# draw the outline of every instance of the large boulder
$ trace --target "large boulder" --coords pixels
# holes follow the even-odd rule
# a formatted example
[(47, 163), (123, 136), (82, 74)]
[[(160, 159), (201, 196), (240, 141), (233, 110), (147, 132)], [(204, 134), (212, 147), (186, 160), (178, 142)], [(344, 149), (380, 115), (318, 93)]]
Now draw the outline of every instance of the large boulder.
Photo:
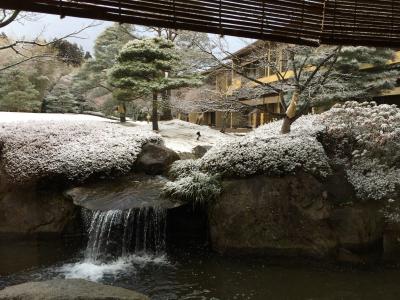
[(193, 148), (192, 152), (195, 157), (196, 158), (200, 158), (204, 156), (204, 155), (213, 147), (209, 145), (197, 145), (197, 146)]
[(336, 233), (341, 247), (354, 252), (363, 252), (382, 242), (384, 224), (384, 220), (382, 215), (379, 211), (378, 203), (368, 202), (362, 203), (350, 204), (349, 206), (339, 207), (333, 210), (330, 219), (333, 229)]
[(215, 250), (221, 253), (238, 255), (249, 254), (263, 254), (285, 256), (294, 256), (299, 255), (313, 257), (328, 257), (335, 254), (338, 243), (337, 239), (330, 226), (328, 219), (331, 212), (331, 206), (327, 198), (327, 193), (321, 183), (311, 175), (304, 173), (300, 173), (295, 176), (275, 177), (259, 176), (246, 179), (235, 179), (224, 181), (223, 186), (224, 191), (220, 198), (210, 209), (210, 226), (212, 246)]
[(400, 264), (400, 224), (398, 223), (390, 223), (385, 225), (383, 236), (383, 260), (388, 263), (391, 263)]
[(162, 174), (167, 171), (170, 165), (175, 161), (180, 159), (178, 154), (172, 150), (164, 146), (152, 143), (148, 143), (143, 146), (142, 150), (138, 156), (136, 163), (135, 170), (145, 172), (146, 174), (153, 175)]
[(69, 189), (64, 194), (71, 198), (75, 205), (83, 207), (90, 210), (123, 210), (147, 207), (156, 207), (168, 209), (179, 206), (181, 203), (167, 199), (161, 195), (161, 191), (168, 179), (161, 176), (152, 176), (141, 174), (132, 174), (114, 179), (101, 180), (88, 183)]
[(76, 209), (71, 200), (66, 199), (60, 192), (54, 191), (44, 191), (38, 190), (34, 187), (25, 187), (23, 188), (0, 191), (0, 236), (15, 237), (42, 234), (60, 234), (72, 228), (75, 220)]
[(53, 300), (79, 300), (83, 299), (88, 300), (148, 300), (149, 298), (142, 294), (123, 288), (105, 285), (80, 279), (68, 279), (64, 280), (54, 280), (39, 282), (30, 282), (5, 288), (4, 290), (0, 291), (0, 300)]

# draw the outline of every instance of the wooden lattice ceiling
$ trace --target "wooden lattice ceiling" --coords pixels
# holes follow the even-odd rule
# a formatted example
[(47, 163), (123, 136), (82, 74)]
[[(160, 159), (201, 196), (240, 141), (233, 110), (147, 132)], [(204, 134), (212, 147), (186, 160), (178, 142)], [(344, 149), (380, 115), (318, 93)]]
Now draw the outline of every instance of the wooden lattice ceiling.
[(295, 43), (316, 46), (320, 44), (362, 45), (375, 46), (400, 47), (400, 0), (221, 0), (84, 0), (80, 1), (64, 0), (0, 0), (0, 8), (13, 9), (54, 14), (64, 16), (72, 16), (134, 24), (190, 30), (282, 42)]

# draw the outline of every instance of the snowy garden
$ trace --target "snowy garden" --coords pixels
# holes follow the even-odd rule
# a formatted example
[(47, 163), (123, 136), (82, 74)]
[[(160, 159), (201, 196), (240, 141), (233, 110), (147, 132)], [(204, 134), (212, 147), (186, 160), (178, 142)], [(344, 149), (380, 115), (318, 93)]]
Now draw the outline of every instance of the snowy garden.
[[(179, 180), (166, 186), (167, 195), (180, 195), (184, 198), (191, 199), (197, 194), (192, 189), (198, 186), (200, 194), (210, 195), (213, 199), (221, 190), (216, 184), (215, 176), (228, 178), (233, 177), (247, 177), (262, 174), (270, 176), (283, 176), (296, 173), (296, 171), (302, 170), (315, 176), (324, 178), (332, 174), (331, 165), (346, 170), (346, 175), (356, 191), (360, 200), (373, 200), (392, 201), (399, 196), (400, 178), (399, 159), (400, 141), (400, 110), (396, 105), (382, 105), (378, 106), (374, 103), (367, 103), (347, 102), (343, 104), (337, 104), (330, 111), (317, 115), (310, 115), (301, 117), (294, 123), (291, 133), (283, 135), (278, 133), (282, 122), (276, 122), (265, 125), (244, 137), (233, 139), (212, 148), (205, 156), (198, 160), (188, 160), (175, 162), (171, 169), (171, 174)], [(194, 185), (199, 180), (202, 184)], [(209, 185), (206, 191), (204, 186)]]
[[(96, 1), (59, 1), (55, 6), (66, 33), (49, 36), (44, 25), (38, 36), (14, 34), (18, 29), (41, 23), (37, 10), (51, 7), (53, 0), (0, 5), (0, 51), (0, 300), (154, 299), (253, 300), (276, 299), (398, 299), (400, 256), (400, 62), (394, 12), (400, 12), (396, 4), (383, 3), (384, 18), (392, 14), (390, 47), (380, 40), (365, 40), (365, 32), (347, 39), (324, 32), (324, 22), (331, 22), (332, 1), (291, 1), (259, 2), (222, 1), (219, 6), (219, 22), (208, 22), (215, 14), (206, 15), (200, 32), (177, 28), (188, 19), (183, 18), (167, 28), (149, 25), (166, 11), (173, 13), (184, 7), (183, 13), (203, 14), (207, 5), (217, 8), (211, 1), (192, 1), (170, 5), (167, 1), (118, 1), (119, 9), (106, 14), (105, 23), (73, 23), (68, 14), (95, 8), (90, 16), (114, 5), (115, 0), (97, 7)], [(237, 34), (241, 23), (248, 27), (237, 37), (228, 37), (221, 28), (210, 31), (203, 29), (221, 22), (221, 18), (238, 12), (246, 17), (229, 32)], [(318, 37), (303, 36), (295, 21), (300, 15), (310, 23), (321, 9), (322, 27)], [(296, 12), (279, 23), (274, 15), (279, 6), (291, 4)], [(125, 22), (136, 6), (151, 10), (134, 17), (147, 25), (135, 25)], [(342, 33), (356, 32), (359, 14), (376, 8), (358, 10), (355, 2), (354, 26)], [(254, 40), (247, 37), (260, 18), (264, 21)], [(278, 35), (295, 26), (295, 37)], [(35, 13), (18, 10), (33, 4)], [(338, 5), (344, 15), (352, 14)], [(162, 6), (159, 12), (151, 6)]]

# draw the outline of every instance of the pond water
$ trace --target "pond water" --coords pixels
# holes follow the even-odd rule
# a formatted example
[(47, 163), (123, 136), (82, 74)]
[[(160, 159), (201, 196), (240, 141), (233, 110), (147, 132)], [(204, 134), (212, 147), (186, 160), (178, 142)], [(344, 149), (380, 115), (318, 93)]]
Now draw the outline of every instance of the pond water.
[(135, 188), (138, 184), (128, 177), (122, 186), (108, 188), (93, 186), (73, 191), (75, 199), (85, 207), (82, 211), (82, 219), (88, 234), (64, 240), (47, 239), (23, 241), (8, 241), (0, 240), (0, 288), (29, 281), (38, 281), (56, 278), (81, 278), (135, 290), (150, 296), (153, 300), (180, 299), (209, 300), (246, 300), (285, 299), (362, 300), (376, 299), (395, 300), (400, 299), (400, 270), (374, 268), (358, 270), (298, 261), (295, 257), (291, 261), (268, 258), (231, 258), (219, 256), (208, 249), (205, 237), (189, 243), (189, 237), (184, 235), (177, 238), (170, 238), (181, 228), (196, 223), (195, 218), (174, 225), (179, 214), (169, 213), (169, 209), (176, 205), (158, 205), (159, 200), (154, 194), (162, 178), (155, 181), (142, 180), (140, 189)]
[(144, 293), (155, 299), (252, 299), (256, 300), (277, 299), (400, 299), (400, 271), (379, 269), (360, 270), (342, 269), (297, 262), (293, 263), (268, 259), (223, 258), (205, 249), (169, 249), (163, 254), (154, 255), (134, 254), (120, 257), (105, 263), (92, 262), (85, 259), (85, 247), (70, 241), (32, 241), (23, 243), (17, 242), (1, 243), (0, 248), (0, 289), (8, 285), (31, 281), (45, 280), (55, 278), (83, 278), (136, 290)]

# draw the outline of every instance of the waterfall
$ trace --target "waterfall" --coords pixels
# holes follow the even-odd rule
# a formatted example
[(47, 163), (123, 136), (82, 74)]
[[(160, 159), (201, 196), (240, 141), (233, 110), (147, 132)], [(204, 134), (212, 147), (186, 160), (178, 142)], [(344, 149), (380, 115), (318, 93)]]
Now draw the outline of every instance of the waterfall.
[(86, 211), (88, 222), (87, 221), (88, 231), (88, 241), (85, 253), (85, 259), (92, 262), (103, 261), (122, 256), (126, 256), (133, 253), (138, 254), (147, 253), (156, 254), (160, 254), (165, 251), (166, 241), (166, 210), (160, 208), (144, 207), (126, 210)]

